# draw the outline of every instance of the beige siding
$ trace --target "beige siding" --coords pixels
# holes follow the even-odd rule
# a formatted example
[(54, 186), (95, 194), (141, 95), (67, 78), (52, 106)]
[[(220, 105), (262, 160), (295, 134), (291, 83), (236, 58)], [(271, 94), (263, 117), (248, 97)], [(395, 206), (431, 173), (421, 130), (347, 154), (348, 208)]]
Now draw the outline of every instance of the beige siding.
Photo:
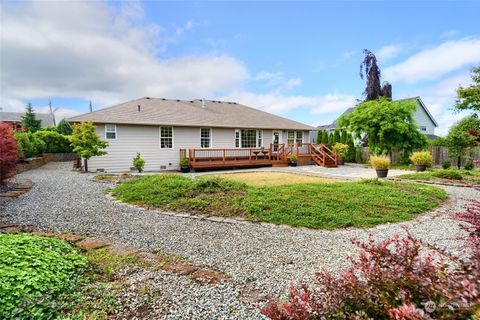
[[(105, 139), (105, 124), (97, 124), (96, 133), (104, 140), (108, 141), (109, 145), (106, 150), (108, 152), (105, 156), (94, 157), (89, 160), (89, 171), (95, 171), (98, 169), (103, 169), (107, 172), (118, 172), (129, 171), (132, 166), (132, 160), (138, 151), (141, 153), (142, 158), (146, 160), (145, 171), (175, 170), (179, 168), (179, 149), (184, 148), (200, 148), (200, 127), (173, 127), (173, 149), (160, 149), (159, 136), (159, 126), (125, 125), (117, 125), (117, 135), (116, 139)], [(212, 128), (212, 148), (235, 148), (235, 129), (225, 128)], [(272, 130), (263, 130), (263, 143), (264, 147), (269, 147), (272, 140)], [(308, 142), (308, 131), (304, 131), (304, 141)], [(286, 143), (286, 131), (284, 131), (285, 138), (282, 142)]]

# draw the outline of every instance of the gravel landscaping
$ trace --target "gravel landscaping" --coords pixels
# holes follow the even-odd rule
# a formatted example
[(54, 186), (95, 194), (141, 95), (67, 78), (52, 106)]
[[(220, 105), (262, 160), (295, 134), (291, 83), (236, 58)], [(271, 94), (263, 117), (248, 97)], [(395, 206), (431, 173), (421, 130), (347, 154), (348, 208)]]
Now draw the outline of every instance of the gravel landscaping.
[(366, 239), (370, 232), (376, 239), (382, 239), (395, 233), (403, 233), (401, 226), (408, 226), (416, 237), (453, 251), (460, 244), (454, 240), (461, 232), (456, 222), (448, 217), (449, 213), (461, 211), (466, 199), (480, 199), (480, 192), (472, 188), (441, 186), (451, 195), (451, 200), (437, 210), (422, 215), (414, 221), (383, 225), (370, 229), (350, 229), (327, 231), (285, 227), (268, 224), (240, 223), (231, 224), (185, 218), (148, 211), (113, 202), (104, 195), (105, 188), (113, 186), (107, 182), (96, 182), (89, 179), (92, 175), (69, 171), (71, 163), (50, 163), (40, 168), (20, 174), (20, 178), (33, 180), (31, 191), (0, 206), (0, 222), (30, 225), (45, 231), (51, 230), (93, 235), (114, 243), (179, 255), (198, 265), (221, 271), (231, 276), (233, 281), (212, 285), (199, 284), (186, 277), (173, 276), (162, 271), (146, 274), (139, 281), (155, 281), (158, 287), (170, 301), (165, 319), (263, 319), (253, 302), (264, 295), (278, 296), (286, 294), (291, 280), (296, 281), (312, 276), (314, 272), (323, 267), (334, 270), (344, 267), (348, 264), (346, 257), (356, 253), (355, 247), (348, 240), (352, 238)]

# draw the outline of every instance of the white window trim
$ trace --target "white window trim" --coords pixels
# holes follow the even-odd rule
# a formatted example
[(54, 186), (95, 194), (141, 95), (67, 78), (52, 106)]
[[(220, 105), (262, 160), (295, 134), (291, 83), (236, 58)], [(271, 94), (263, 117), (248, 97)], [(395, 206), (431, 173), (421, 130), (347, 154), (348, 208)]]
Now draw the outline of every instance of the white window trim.
[[(258, 148), (260, 148), (264, 147), (264, 134), (263, 129), (258, 129), (260, 130), (256, 130), (256, 137), (257, 139), (256, 143)], [(258, 142), (259, 138), (259, 134), (261, 134), (261, 143), (259, 146)]]
[[(255, 138), (255, 143), (256, 147), (254, 148), (260, 148), (264, 147), (265, 140), (264, 131), (263, 129), (256, 129), (248, 128), (244, 128), (242, 129), (235, 129), (234, 132), (234, 144), (235, 148), (242, 149), (250, 149), (248, 148), (242, 148), (242, 136), (241, 131), (244, 130), (254, 130), (256, 131)], [(261, 130), (262, 134), (262, 145), (260, 146), (258, 146), (258, 134)], [(236, 135), (238, 131), (239, 137), (239, 143), (237, 148), (236, 144)]]
[[(110, 124), (105, 124), (104, 129), (104, 135), (106, 140), (117, 140), (118, 136), (117, 126), (116, 124), (112, 124), (108, 123)], [(108, 133), (110, 133), (114, 132), (115, 134), (115, 138), (108, 138), (107, 135), (107, 126), (114, 126), (115, 130), (113, 131), (108, 131)]]
[[(205, 127), (201, 127), (200, 129), (199, 127), (200, 143), (200, 148), (205, 149), (209, 149), (213, 148), (213, 128)], [(202, 129), (209, 129), (210, 131), (210, 141), (209, 146), (208, 148), (202, 147), (201, 140), (202, 142), (202, 137), (201, 133)]]
[[(173, 126), (159, 126), (159, 148), (162, 149), (171, 150), (175, 148), (175, 141), (174, 137), (175, 135), (174, 128)], [(162, 139), (161, 133), (161, 129), (162, 127), (165, 128), (171, 128), (172, 130), (172, 147), (170, 148), (162, 148), (161, 143), (161, 137)]]

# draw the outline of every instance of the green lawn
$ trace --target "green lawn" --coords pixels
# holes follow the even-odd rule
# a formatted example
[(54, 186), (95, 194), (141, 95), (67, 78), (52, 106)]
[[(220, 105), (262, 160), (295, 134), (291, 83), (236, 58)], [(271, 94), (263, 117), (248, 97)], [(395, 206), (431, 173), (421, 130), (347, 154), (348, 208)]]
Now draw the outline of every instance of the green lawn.
[(430, 171), (412, 173), (399, 176), (399, 178), (404, 179), (414, 180), (433, 181), (450, 181), (458, 183), (473, 184), (480, 184), (480, 171), (476, 170), (470, 170), (448, 169), (434, 169)]
[(193, 179), (173, 174), (147, 176), (125, 182), (112, 189), (113, 195), (122, 201), (174, 211), (182, 211), (221, 216), (242, 216), (252, 220), (306, 227), (328, 229), (351, 227), (368, 227), (389, 222), (397, 222), (412, 219), (417, 214), (436, 207), (447, 198), (447, 193), (436, 187), (397, 182), (372, 180), (358, 182), (316, 183), (308, 183), (272, 186), (253, 186), (240, 182), (214, 177), (204, 177)]

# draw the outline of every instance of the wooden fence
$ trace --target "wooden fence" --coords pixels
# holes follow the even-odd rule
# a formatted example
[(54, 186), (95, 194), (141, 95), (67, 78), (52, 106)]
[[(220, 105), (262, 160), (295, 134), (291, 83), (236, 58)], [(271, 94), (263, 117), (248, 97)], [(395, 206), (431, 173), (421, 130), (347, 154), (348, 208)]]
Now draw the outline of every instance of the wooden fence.
[[(448, 147), (429, 147), (433, 158), (433, 166), (440, 167), (444, 161), (451, 161), (452, 166), (456, 166), (458, 158), (454, 157), (449, 157), (448, 152)], [(400, 163), (403, 158), (403, 152), (392, 152), (391, 157), (392, 163)], [(480, 160), (480, 147), (476, 147), (470, 154), (470, 160)], [(361, 147), (362, 158), (362, 162), (367, 163), (369, 156), (369, 152), (368, 147)], [(464, 166), (466, 159), (462, 159), (461, 166)], [(480, 167), (477, 163), (476, 168)]]

